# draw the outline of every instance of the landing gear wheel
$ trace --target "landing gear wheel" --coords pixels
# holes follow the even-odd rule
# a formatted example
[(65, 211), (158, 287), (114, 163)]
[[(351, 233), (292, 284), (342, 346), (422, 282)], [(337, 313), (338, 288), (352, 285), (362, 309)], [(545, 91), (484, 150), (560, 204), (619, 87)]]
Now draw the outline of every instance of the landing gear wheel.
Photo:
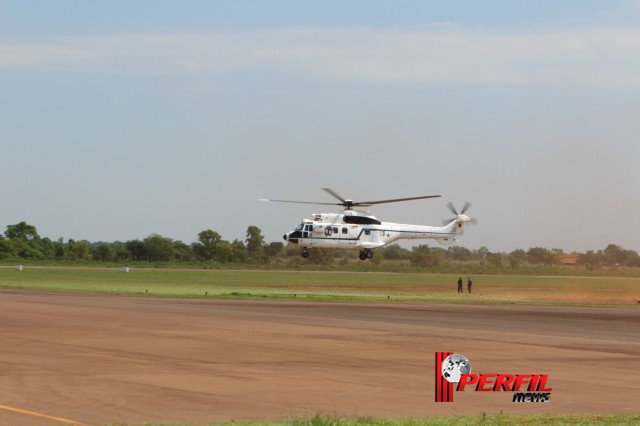
[(362, 260), (370, 259), (373, 257), (374, 253), (369, 249), (365, 249), (360, 252), (359, 257)]
[(309, 257), (309, 253), (305, 248), (302, 254), (303, 258), (307, 258)]

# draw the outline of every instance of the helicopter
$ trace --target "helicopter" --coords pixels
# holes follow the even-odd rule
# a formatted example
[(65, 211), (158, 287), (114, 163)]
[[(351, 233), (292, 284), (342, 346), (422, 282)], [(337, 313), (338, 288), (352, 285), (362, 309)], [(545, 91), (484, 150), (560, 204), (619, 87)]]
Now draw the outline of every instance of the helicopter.
[(360, 250), (359, 256), (361, 260), (371, 259), (374, 254), (373, 250), (390, 244), (402, 239), (434, 239), (442, 245), (459, 244), (457, 237), (463, 235), (464, 227), (469, 224), (476, 224), (477, 220), (464, 214), (472, 205), (467, 201), (459, 213), (451, 202), (446, 205), (456, 217), (443, 221), (443, 226), (418, 225), (382, 222), (370, 213), (367, 208), (374, 205), (442, 197), (439, 195), (431, 195), (383, 200), (358, 202), (344, 198), (329, 188), (321, 188), (337, 199), (339, 203), (297, 201), (268, 199), (259, 199), (259, 201), (320, 205), (336, 205), (343, 208), (342, 213), (312, 213), (308, 219), (304, 219), (294, 230), (284, 234), (283, 239), (289, 243), (297, 245), (303, 249), (302, 256), (306, 259), (309, 255), (309, 248)]

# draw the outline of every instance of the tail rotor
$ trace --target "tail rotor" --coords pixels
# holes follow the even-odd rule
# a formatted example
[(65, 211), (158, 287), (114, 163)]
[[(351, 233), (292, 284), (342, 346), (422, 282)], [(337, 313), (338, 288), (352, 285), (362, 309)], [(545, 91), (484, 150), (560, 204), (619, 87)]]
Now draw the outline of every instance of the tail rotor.
[(467, 201), (459, 212), (455, 207), (452, 202), (448, 202), (447, 206), (451, 212), (455, 215), (455, 217), (447, 220), (442, 221), (444, 226), (448, 225), (455, 222), (457, 226), (456, 229), (458, 235), (462, 235), (464, 226), (469, 223), (473, 225), (477, 225), (477, 219), (469, 217), (465, 214), (472, 205), (471, 203)]

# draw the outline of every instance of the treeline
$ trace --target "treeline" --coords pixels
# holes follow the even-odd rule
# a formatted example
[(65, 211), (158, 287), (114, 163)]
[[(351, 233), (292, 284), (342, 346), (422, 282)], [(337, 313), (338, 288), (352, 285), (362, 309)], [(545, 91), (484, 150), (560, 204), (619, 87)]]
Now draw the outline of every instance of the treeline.
[[(472, 250), (459, 246), (454, 246), (447, 249), (430, 247), (425, 245), (414, 247), (411, 252), (399, 253), (405, 255), (404, 259), (409, 259), (414, 266), (437, 267), (450, 260), (459, 261), (475, 261), (497, 270), (506, 269), (518, 269), (525, 265), (540, 265), (550, 267), (563, 265), (563, 258), (566, 253), (561, 249), (550, 249), (539, 247), (530, 248), (526, 251), (522, 249), (517, 249), (509, 253), (492, 252), (484, 246), (477, 250)], [(584, 253), (577, 253), (577, 265), (582, 266), (590, 270), (595, 270), (605, 267), (611, 268), (622, 267), (640, 267), (640, 256), (636, 251), (624, 249), (614, 244), (609, 244), (605, 249), (596, 251), (588, 251)], [(385, 250), (397, 251), (394, 245)]]
[[(298, 247), (276, 242), (266, 243), (261, 230), (256, 226), (249, 226), (244, 240), (225, 241), (217, 231), (208, 229), (198, 233), (196, 242), (189, 244), (153, 233), (142, 240), (135, 239), (124, 242), (96, 242), (41, 238), (36, 227), (25, 222), (8, 225), (4, 234), (0, 234), (0, 259), (12, 259), (64, 261), (128, 262), (162, 262), (236, 264), (267, 264), (300, 266), (304, 264), (329, 265), (345, 265), (353, 261), (358, 264), (357, 251), (310, 250), (310, 258), (303, 260)], [(515, 250), (509, 253), (491, 252), (486, 246), (473, 251), (461, 246), (450, 246), (446, 248), (418, 245), (409, 250), (395, 244), (377, 250), (370, 262), (377, 266), (385, 260), (419, 269), (428, 269), (436, 271), (445, 271), (464, 263), (477, 265), (482, 270), (496, 271), (516, 270), (529, 266), (557, 267), (562, 265), (563, 250), (537, 247)], [(636, 251), (624, 249), (611, 243), (605, 249), (578, 254), (578, 265), (590, 270), (597, 270), (601, 268), (640, 268), (640, 257)]]
[(12, 225), (8, 225), (4, 234), (0, 236), (0, 259), (58, 260), (81, 261), (90, 260), (102, 262), (208, 262), (231, 263), (248, 263), (264, 261), (267, 256), (284, 249), (283, 243), (273, 243), (266, 246), (260, 228), (249, 225), (245, 241), (235, 240), (231, 242), (223, 240), (219, 234), (211, 229), (198, 233), (198, 241), (190, 245), (154, 233), (141, 240), (136, 239), (123, 242), (94, 242), (69, 240), (65, 242), (63, 238), (52, 240), (46, 237), (42, 238), (38, 233), (36, 227), (25, 222)]

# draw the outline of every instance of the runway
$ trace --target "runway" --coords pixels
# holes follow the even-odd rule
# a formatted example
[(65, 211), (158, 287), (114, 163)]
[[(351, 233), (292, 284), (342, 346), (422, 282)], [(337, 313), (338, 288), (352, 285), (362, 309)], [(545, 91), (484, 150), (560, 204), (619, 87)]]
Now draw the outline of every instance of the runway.
[[(211, 422), (232, 420), (293, 418), (316, 413), (389, 418), (488, 413), (637, 413), (640, 384), (635, 376), (640, 369), (640, 308), (602, 308), (364, 303), (334, 303), (147, 298), (9, 290), (0, 290), (0, 425), (41, 425), (62, 423), (40, 415), (86, 424), (160, 422)], [(549, 403), (513, 403), (511, 392), (457, 392), (453, 403), (434, 403), (434, 352), (450, 351), (467, 356), (475, 373), (548, 374), (552, 392)]]

